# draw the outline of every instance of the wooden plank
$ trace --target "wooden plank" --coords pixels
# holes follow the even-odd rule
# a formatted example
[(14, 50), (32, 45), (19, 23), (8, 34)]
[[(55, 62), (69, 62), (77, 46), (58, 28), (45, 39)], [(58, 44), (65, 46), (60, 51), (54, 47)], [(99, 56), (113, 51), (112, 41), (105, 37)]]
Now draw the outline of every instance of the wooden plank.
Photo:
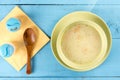
[[(113, 38), (113, 44), (111, 52), (109, 56), (105, 62), (102, 65), (95, 69), (87, 72), (75, 72), (67, 69), (60, 65), (56, 60), (53, 55), (50, 47), (50, 43), (45, 46), (41, 51), (39, 51), (37, 55), (32, 59), (33, 63), (33, 73), (28, 77), (40, 77), (59, 76), (63, 77), (64, 76), (73, 77), (92, 76), (120, 76), (120, 63), (117, 62), (120, 61), (120, 57), (119, 59), (120, 53), (119, 55), (120, 49), (119, 50), (120, 44), (120, 39), (114, 39), (116, 38), (120, 38), (119, 33), (115, 33), (114, 30), (115, 29), (116, 31), (116, 24), (118, 29), (119, 27), (120, 15), (117, 15), (120, 13), (119, 8), (120, 10), (120, 5), (109, 6), (103, 5), (102, 6), (98, 5), (94, 6), (94, 9), (92, 5), (53, 5), (23, 5), (21, 6), (20, 6), (37, 25), (49, 36), (51, 36), (51, 33), (56, 23), (60, 18), (69, 13), (75, 11), (80, 11), (82, 10), (87, 11), (91, 11), (102, 17), (108, 24), (109, 25), (112, 32)], [(9, 64), (0, 57), (0, 77), (4, 77), (8, 76), (15, 77), (24, 77), (29, 76), (25, 74), (25, 71), (26, 67), (25, 67), (19, 72), (15, 71)], [(14, 6), (8, 5), (0, 5), (0, 20), (2, 20)], [(111, 11), (112, 9), (112, 13)]]
[(30, 0), (32, 1), (26, 0), (0, 0), (0, 4), (95, 4), (97, 0), (83, 0), (85, 1), (81, 0), (75, 0), (77, 1), (71, 0)]
[(120, 80), (120, 78), (116, 77), (108, 77), (106, 78), (86, 78), (82, 80)]
[(17, 80), (15, 79), (20, 80), (82, 80), (82, 78), (0, 78), (2, 80)]
[(0, 4), (120, 4), (120, 1), (118, 0), (0, 0)]

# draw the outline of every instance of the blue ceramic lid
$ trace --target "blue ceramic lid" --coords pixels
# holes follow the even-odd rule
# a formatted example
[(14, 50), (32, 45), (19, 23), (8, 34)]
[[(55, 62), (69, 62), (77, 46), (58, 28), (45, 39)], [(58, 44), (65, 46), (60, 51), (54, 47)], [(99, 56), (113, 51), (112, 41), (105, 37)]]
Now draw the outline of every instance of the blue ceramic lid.
[(9, 31), (14, 32), (20, 29), (21, 23), (19, 20), (20, 19), (15, 18), (11, 18), (7, 20), (9, 21), (6, 22), (6, 26)]
[(4, 45), (0, 46), (0, 55), (3, 57), (9, 57), (13, 54), (14, 50), (13, 46), (9, 44), (2, 44)]

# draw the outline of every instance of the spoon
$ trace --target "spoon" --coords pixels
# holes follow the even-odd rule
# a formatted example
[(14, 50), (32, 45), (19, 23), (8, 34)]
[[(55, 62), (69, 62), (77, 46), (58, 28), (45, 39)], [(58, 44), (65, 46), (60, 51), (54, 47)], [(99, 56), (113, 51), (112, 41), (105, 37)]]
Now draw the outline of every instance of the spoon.
[(27, 51), (27, 64), (26, 73), (29, 74), (31, 73), (31, 53), (33, 49), (34, 44), (36, 40), (35, 33), (32, 28), (27, 28), (24, 33), (23, 37), (24, 41)]

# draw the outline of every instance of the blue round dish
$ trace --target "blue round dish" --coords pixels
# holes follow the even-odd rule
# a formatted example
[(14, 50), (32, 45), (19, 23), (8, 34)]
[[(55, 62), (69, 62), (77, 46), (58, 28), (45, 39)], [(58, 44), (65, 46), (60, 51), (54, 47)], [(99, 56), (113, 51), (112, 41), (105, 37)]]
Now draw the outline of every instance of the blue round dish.
[(12, 18), (8, 19), (8, 21), (6, 22), (6, 26), (7, 28), (10, 32), (14, 32), (20, 29), (21, 23), (17, 18)]
[(12, 45), (8, 44), (2, 44), (4, 45), (0, 46), (0, 55), (3, 57), (8, 57), (12, 56), (12, 55), (14, 51), (14, 49)]

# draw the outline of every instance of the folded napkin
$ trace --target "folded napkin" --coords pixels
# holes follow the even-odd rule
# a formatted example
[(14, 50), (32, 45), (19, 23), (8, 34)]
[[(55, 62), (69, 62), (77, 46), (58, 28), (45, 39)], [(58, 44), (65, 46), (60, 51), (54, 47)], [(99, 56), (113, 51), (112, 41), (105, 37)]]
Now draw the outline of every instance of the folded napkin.
[[(49, 39), (41, 30), (26, 14), (17, 6), (18, 7), (16, 7), (1, 21), (0, 26), (0, 47), (3, 44), (8, 43), (14, 46), (14, 50), (15, 48), (13, 55), (11, 57), (5, 58), (4, 59), (10, 64), (18, 71), (26, 64), (27, 60), (27, 52), (26, 48), (24, 44), (23, 37), (24, 31), (28, 28), (33, 28), (33, 29), (37, 35), (36, 36), (37, 40), (34, 46), (33, 52), (32, 53), (32, 57), (46, 44), (49, 40)], [(19, 30), (15, 32), (9, 32), (11, 31), (7, 30), (6, 25), (7, 20), (11, 18), (16, 18), (20, 20), (21, 24), (21, 26)]]

